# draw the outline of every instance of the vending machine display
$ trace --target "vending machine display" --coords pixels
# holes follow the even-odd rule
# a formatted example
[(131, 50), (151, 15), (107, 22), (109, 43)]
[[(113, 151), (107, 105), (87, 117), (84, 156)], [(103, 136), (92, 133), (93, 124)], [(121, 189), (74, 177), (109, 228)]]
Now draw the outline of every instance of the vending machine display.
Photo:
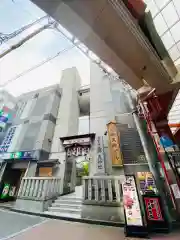
[(4, 187), (1, 194), (1, 199), (3, 199), (8, 198), (9, 194), (10, 186), (10, 184), (6, 183), (5, 182)]

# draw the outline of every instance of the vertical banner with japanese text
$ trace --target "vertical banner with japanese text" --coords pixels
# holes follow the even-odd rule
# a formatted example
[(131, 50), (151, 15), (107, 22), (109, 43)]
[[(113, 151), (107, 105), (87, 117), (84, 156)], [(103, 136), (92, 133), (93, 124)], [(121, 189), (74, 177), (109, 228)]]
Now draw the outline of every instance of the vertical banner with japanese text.
[(112, 166), (123, 166), (123, 162), (122, 155), (120, 149), (120, 143), (117, 129), (116, 122), (111, 122), (107, 124), (107, 129), (109, 140), (109, 144), (111, 156), (112, 162)]
[(96, 164), (97, 162), (96, 167), (97, 169), (96, 170), (97, 174), (105, 174), (105, 170), (104, 157), (104, 153), (103, 138), (102, 136), (97, 136), (96, 141), (96, 149), (97, 147), (96, 152), (97, 160)]
[(124, 211), (125, 209), (126, 224), (130, 226), (143, 226), (143, 221), (141, 213), (140, 205), (138, 197), (138, 195), (136, 187), (135, 180), (133, 176), (126, 176), (125, 179), (122, 184), (123, 199)]

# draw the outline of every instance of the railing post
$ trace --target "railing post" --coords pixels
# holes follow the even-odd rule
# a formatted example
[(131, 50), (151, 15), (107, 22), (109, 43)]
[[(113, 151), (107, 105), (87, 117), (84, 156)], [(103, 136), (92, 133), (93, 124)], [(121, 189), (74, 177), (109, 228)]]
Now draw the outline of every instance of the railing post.
[(34, 192), (35, 188), (35, 179), (31, 179), (30, 189), (29, 192), (29, 196), (32, 197), (33, 197)]
[(82, 181), (83, 191), (83, 197), (82, 195), (84, 201), (86, 198), (86, 188), (85, 190), (86, 186), (85, 183), (86, 185), (85, 181), (86, 181), (83, 177)]
[(104, 180), (101, 179), (100, 181), (101, 187), (101, 199), (104, 203), (105, 199), (105, 189)]
[(120, 189), (120, 185), (119, 184), (120, 180), (118, 179), (113, 180), (115, 181), (115, 186), (116, 198), (116, 202), (120, 202), (121, 198)]
[(39, 182), (38, 178), (37, 180), (36, 178), (35, 183), (33, 195), (34, 198), (36, 198), (38, 194)]
[(40, 199), (42, 196), (42, 192), (44, 180), (39, 180), (39, 186), (38, 190), (37, 199)]
[(27, 184), (25, 193), (25, 197), (28, 197), (29, 195), (30, 188), (31, 184), (31, 179), (27, 179)]
[(20, 187), (18, 193), (18, 197), (21, 197), (22, 195), (24, 184), (24, 179), (22, 179), (21, 182)]
[(99, 199), (99, 194), (98, 181), (97, 179), (94, 179), (95, 193), (95, 201), (97, 201), (98, 203)]
[(24, 179), (24, 182), (22, 192), (22, 197), (26, 196), (25, 195), (27, 184), (28, 183), (27, 179)]
[(88, 200), (92, 200), (92, 183), (91, 179), (88, 179)]
[(49, 194), (49, 181), (47, 180), (43, 180), (42, 189), (42, 195), (41, 196), (42, 200), (45, 200), (46, 198)]
[(108, 191), (109, 201), (112, 202), (113, 201), (112, 188), (112, 180), (110, 179), (108, 179)]

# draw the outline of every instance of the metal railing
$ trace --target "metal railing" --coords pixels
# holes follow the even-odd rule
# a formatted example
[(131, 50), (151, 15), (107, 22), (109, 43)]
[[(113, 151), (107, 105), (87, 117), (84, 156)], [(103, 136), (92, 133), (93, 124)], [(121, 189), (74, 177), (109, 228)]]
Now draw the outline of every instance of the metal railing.
[(122, 180), (121, 177), (111, 176), (91, 176), (93, 177), (88, 176), (83, 178), (83, 203), (86, 204), (101, 205), (118, 206), (122, 205), (122, 196), (123, 198), (121, 184)]
[(18, 194), (18, 198), (24, 199), (35, 200), (43, 201), (54, 198), (58, 197), (60, 194), (60, 184), (61, 180), (60, 178), (48, 177), (24, 177), (21, 182), (21, 183)]

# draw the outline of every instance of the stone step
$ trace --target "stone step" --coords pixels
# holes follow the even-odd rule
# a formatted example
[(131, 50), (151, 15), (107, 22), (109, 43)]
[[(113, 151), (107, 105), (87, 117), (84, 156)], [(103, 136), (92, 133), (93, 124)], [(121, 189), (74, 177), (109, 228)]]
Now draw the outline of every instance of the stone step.
[(82, 198), (78, 198), (75, 196), (62, 196), (57, 199), (65, 199), (69, 200), (69, 199), (74, 201), (78, 200), (76, 201), (82, 201)]
[(81, 213), (81, 209), (72, 208), (71, 206), (65, 207), (64, 206), (60, 207), (52, 207), (54, 206), (48, 208), (48, 212), (61, 212), (70, 214), (73, 213), (80, 214)]
[(62, 203), (67, 204), (76, 204), (79, 205), (77, 204), (81, 205), (82, 204), (82, 200), (67, 199), (58, 198), (60, 199), (55, 200), (55, 203), (64, 204)]
[(61, 207), (66, 208), (70, 208), (81, 209), (82, 205), (78, 203), (78, 204), (73, 203), (71, 204), (58, 202), (54, 201), (56, 202), (52, 203), (52, 207), (58, 207), (63, 208)]
[(58, 212), (49, 211), (45, 211), (44, 213), (49, 215), (62, 217), (71, 218), (77, 219), (81, 218), (81, 214), (76, 213), (72, 213)]

